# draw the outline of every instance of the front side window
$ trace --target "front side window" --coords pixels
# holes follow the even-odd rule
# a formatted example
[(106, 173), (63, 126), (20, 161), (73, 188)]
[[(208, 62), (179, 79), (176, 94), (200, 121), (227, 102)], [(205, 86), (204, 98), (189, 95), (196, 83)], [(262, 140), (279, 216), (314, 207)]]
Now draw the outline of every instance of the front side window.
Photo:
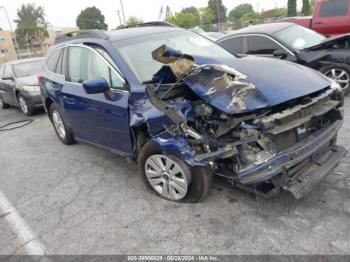
[(80, 83), (85, 82), (83, 81), (94, 79), (98, 77), (102, 77), (109, 83), (111, 88), (117, 89), (121, 89), (125, 88), (124, 81), (119, 75), (114, 72), (104, 59), (103, 59), (95, 52), (87, 48), (81, 47), (69, 47), (68, 64), (68, 74), (70, 82)]
[(274, 51), (282, 49), (281, 48), (281, 46), (276, 43), (272, 40), (264, 36), (247, 36), (248, 54), (255, 55), (253, 54), (268, 55), (272, 55)]
[(227, 50), (235, 54), (243, 54), (244, 52), (244, 37), (242, 36), (240, 37), (235, 37), (223, 40), (219, 44)]
[(332, 17), (343, 16), (347, 16), (348, 10), (349, 0), (330, 0), (332, 1), (328, 1), (321, 4), (320, 11), (320, 17)]

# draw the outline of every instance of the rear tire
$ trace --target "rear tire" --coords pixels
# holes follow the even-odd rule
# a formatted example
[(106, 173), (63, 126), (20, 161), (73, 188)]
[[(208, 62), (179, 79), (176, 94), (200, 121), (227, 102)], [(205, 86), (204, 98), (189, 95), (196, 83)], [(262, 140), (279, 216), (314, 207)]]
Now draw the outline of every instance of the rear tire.
[(71, 129), (64, 120), (60, 112), (60, 108), (57, 104), (53, 103), (52, 103), (50, 107), (50, 118), (52, 122), (53, 126), (58, 137), (62, 143), (67, 145), (71, 145), (75, 143), (75, 141), (73, 133)]
[[(212, 182), (212, 174), (210, 173), (208, 168), (202, 167), (191, 167), (185, 163), (185, 162), (174, 155), (167, 155), (163, 153), (159, 145), (158, 145), (150, 139), (142, 148), (138, 158), (138, 163), (141, 177), (145, 184), (149, 188), (156, 192), (159, 196), (163, 198), (171, 201), (191, 203), (197, 203), (203, 201), (209, 192)], [(162, 157), (167, 160), (165, 160), (165, 165), (169, 160), (172, 164), (172, 168), (178, 167), (177, 168), (182, 171), (177, 175), (180, 177), (182, 176), (186, 182), (187, 191), (185, 195), (177, 199), (172, 197), (170, 193), (167, 195), (162, 194), (162, 192), (157, 191), (156, 187), (150, 183), (149, 176), (145, 173), (151, 171), (148, 169), (148, 162), (155, 157)], [(163, 179), (164, 175), (156, 175), (155, 179)], [(161, 182), (157, 186), (159, 190), (160, 185), (165, 185)]]
[(350, 66), (346, 64), (329, 64), (320, 68), (319, 71), (335, 81), (340, 85), (345, 95), (346, 94), (350, 91)]
[(0, 96), (0, 108), (2, 109), (6, 109), (10, 107), (10, 105), (4, 102), (3, 101), (1, 95)]

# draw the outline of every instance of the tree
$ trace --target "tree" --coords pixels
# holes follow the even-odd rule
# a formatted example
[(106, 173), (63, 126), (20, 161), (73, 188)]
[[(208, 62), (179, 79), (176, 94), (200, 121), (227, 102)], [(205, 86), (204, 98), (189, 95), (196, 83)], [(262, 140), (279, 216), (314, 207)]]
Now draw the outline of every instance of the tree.
[(196, 18), (196, 24), (199, 25), (200, 23), (200, 14), (198, 9), (192, 6), (193, 7), (189, 7), (182, 9), (182, 11), (180, 12), (184, 13), (188, 13), (193, 14)]
[(259, 14), (255, 12), (249, 12), (251, 13), (247, 13), (242, 16), (239, 21), (242, 26), (246, 26), (250, 24), (257, 24), (259, 23), (261, 18), (260, 14)]
[(253, 7), (251, 4), (245, 3), (246, 4), (241, 4), (237, 6), (229, 12), (228, 18), (231, 22), (235, 22), (239, 20), (242, 16), (248, 13), (254, 13)]
[(313, 11), (316, 5), (317, 1), (318, 0), (310, 0), (310, 9), (313, 13)]
[(127, 26), (135, 26), (135, 25), (143, 23), (143, 20), (133, 16), (131, 16), (127, 21)]
[(200, 20), (201, 24), (206, 25), (211, 24), (214, 18), (214, 16), (210, 9), (208, 7), (204, 7), (199, 9), (200, 16)]
[(174, 24), (180, 27), (187, 28), (191, 28), (198, 25), (196, 16), (190, 13), (186, 13), (181, 12), (177, 13), (175, 15), (170, 17), (165, 20), (168, 22)]
[[(213, 15), (213, 20), (210, 22), (214, 23), (218, 23), (220, 20), (220, 23), (225, 22), (227, 18), (226, 14), (227, 10), (227, 8), (223, 5), (222, 0), (209, 0), (208, 3), (208, 7)], [(218, 10), (219, 12), (220, 15), (218, 15)]]
[(45, 20), (45, 13), (43, 7), (36, 7), (35, 4), (32, 4), (22, 4), (21, 8), (17, 10), (17, 15), (18, 19), (14, 20), (17, 25), (16, 32), (16, 38), (20, 47), (24, 48), (29, 46), (40, 45), (40, 47), (44, 40), (48, 37), (47, 24)]
[(302, 15), (306, 16), (310, 15), (310, 5), (309, 0), (303, 0), (302, 11), (301, 10)]
[(79, 30), (94, 29), (98, 29), (107, 30), (108, 26), (105, 22), (105, 18), (102, 14), (100, 10), (94, 6), (93, 7), (89, 7), (81, 11), (76, 20), (76, 25), (81, 29)]
[(287, 11), (287, 16), (290, 17), (297, 16), (297, 1), (295, 0), (288, 0)]

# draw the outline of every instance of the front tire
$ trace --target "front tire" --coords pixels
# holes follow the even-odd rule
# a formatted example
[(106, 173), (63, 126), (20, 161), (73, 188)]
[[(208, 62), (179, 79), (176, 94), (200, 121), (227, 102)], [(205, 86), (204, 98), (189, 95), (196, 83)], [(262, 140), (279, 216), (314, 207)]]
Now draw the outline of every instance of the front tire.
[(340, 85), (342, 89), (345, 94), (349, 92), (350, 90), (350, 66), (345, 64), (328, 64), (319, 69), (320, 72), (324, 74), (328, 77), (332, 79)]
[(17, 97), (19, 105), (21, 110), (26, 116), (30, 116), (34, 114), (35, 113), (34, 110), (29, 104), (26, 98), (25, 98), (20, 94), (19, 93)]
[(191, 167), (176, 156), (164, 154), (159, 146), (150, 139), (142, 148), (138, 158), (138, 162), (141, 176), (146, 185), (157, 193), (162, 198), (172, 201), (194, 203), (201, 202), (207, 195), (211, 186), (212, 180), (212, 176), (208, 169), (203, 167)]
[(6, 109), (10, 107), (10, 105), (4, 102), (3, 101), (1, 95), (0, 96), (0, 108), (2, 109)]
[(56, 133), (58, 137), (63, 144), (70, 145), (74, 144), (75, 142), (74, 136), (72, 131), (68, 126), (61, 115), (59, 106), (57, 104), (53, 103), (50, 107), (50, 118), (54, 127)]

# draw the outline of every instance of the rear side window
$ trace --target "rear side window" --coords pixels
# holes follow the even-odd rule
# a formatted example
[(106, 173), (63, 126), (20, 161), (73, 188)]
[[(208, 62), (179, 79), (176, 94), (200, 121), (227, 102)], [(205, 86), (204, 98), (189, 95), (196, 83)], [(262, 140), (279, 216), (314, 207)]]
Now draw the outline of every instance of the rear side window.
[(68, 71), (69, 81), (77, 83), (81, 83), (87, 80), (90, 80), (98, 77), (102, 77), (109, 83), (111, 88), (117, 89), (121, 89), (125, 88), (124, 81), (120, 76), (116, 74), (100, 56), (96, 53), (89, 49), (81, 47), (70, 47), (68, 55)]
[(281, 47), (276, 43), (272, 40), (264, 36), (257, 36), (253, 35), (255, 36), (247, 36), (248, 54), (252, 54), (252, 55), (256, 54), (267, 55), (272, 55), (274, 51), (281, 49)]
[(0, 65), (0, 78), (3, 74), (4, 68), (4, 65)]
[(49, 57), (46, 62), (46, 66), (49, 71), (54, 72), (55, 72), (58, 60), (60, 56), (61, 50), (62, 49), (57, 49), (53, 51)]
[(348, 10), (349, 0), (330, 0), (332, 1), (325, 2), (321, 4), (320, 11), (320, 17), (330, 17), (343, 16), (347, 16)]
[(235, 37), (223, 40), (218, 44), (220, 45), (230, 52), (236, 54), (243, 54), (244, 52), (244, 38), (243, 36), (241, 37)]

